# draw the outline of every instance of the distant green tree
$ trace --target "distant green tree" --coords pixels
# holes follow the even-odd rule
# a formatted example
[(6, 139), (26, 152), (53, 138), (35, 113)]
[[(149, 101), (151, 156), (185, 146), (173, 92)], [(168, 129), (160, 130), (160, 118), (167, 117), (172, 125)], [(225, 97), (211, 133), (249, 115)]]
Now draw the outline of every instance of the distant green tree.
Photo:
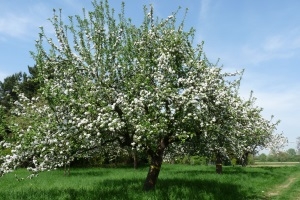
[(37, 78), (37, 70), (36, 66), (30, 67), (29, 65), (28, 68), (29, 74), (23, 73), (22, 80), (22, 81), (19, 86), (19, 91), (20, 93), (24, 93), (25, 96), (30, 99), (35, 96), (36, 96), (40, 87), (40, 83)]
[(276, 155), (272, 154), (270, 154), (267, 156), (267, 160), (265, 161), (270, 162), (276, 162), (277, 160)]
[(288, 155), (293, 157), (294, 156), (297, 154), (295, 149), (293, 148), (291, 148), (289, 149), (285, 152), (289, 154)]
[(0, 141), (2, 141), (4, 136), (5, 136), (6, 130), (6, 117), (3, 106), (0, 105)]
[(267, 155), (264, 153), (263, 153), (258, 156), (258, 160), (262, 162), (266, 162), (267, 160)]
[(5, 113), (9, 113), (7, 112), (13, 107), (13, 103), (18, 100), (19, 100), (18, 94), (23, 93), (26, 97), (31, 99), (32, 97), (36, 95), (38, 90), (40, 86), (40, 84), (36, 78), (37, 72), (37, 70), (35, 66), (33, 67), (29, 67), (28, 65), (29, 74), (21, 72), (16, 73), (7, 77), (2, 81), (0, 81), (0, 105), (4, 106)]
[[(28, 65), (29, 74), (20, 72), (14, 74), (7, 77), (2, 81), (0, 81), (0, 141), (4, 139), (4, 138), (8, 136), (12, 136), (12, 131), (9, 127), (9, 123), (13, 123), (15, 122), (19, 123), (23, 120), (21, 118), (13, 117), (11, 114), (12, 109), (17, 105), (13, 105), (19, 100), (19, 96), (21, 93), (30, 99), (35, 96), (36, 96), (40, 85), (36, 78), (37, 72), (36, 67), (29, 67)], [(26, 120), (23, 124), (27, 124)]]
[(22, 78), (23, 74), (20, 72), (7, 77), (3, 80), (3, 82), (0, 81), (0, 105), (2, 105), (5, 109), (6, 113), (12, 107), (14, 100), (15, 102), (18, 98), (18, 95), (16, 91), (15, 90), (16, 87), (19, 86), (22, 80)]
[(296, 140), (297, 148), (297, 152), (299, 156), (300, 154), (300, 137), (297, 137), (297, 142)]
[(278, 153), (277, 154), (277, 161), (280, 162), (287, 162), (289, 158), (289, 156), (287, 152), (282, 152), (282, 151)]
[(293, 148), (291, 148), (286, 151), (286, 152), (288, 156), (288, 161), (292, 162), (296, 161), (296, 157), (297, 153), (295, 149)]

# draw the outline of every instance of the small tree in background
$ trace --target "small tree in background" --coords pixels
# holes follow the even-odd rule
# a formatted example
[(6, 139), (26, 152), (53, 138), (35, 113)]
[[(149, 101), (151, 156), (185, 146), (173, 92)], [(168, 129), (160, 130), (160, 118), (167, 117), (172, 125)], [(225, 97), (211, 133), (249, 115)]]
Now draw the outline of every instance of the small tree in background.
[(263, 153), (258, 156), (258, 160), (261, 162), (266, 162), (267, 160), (267, 155), (264, 153)]
[(300, 137), (297, 137), (296, 142), (297, 148), (296, 146), (297, 152), (297, 154), (300, 155)]

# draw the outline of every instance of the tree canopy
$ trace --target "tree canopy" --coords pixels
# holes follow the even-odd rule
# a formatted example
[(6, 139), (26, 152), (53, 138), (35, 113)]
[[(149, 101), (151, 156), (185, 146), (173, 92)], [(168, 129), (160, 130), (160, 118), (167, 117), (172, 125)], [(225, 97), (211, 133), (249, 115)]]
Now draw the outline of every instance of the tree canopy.
[(187, 30), (184, 26), (184, 21), (178, 23), (176, 12), (165, 19), (156, 19), (152, 7), (144, 9), (144, 21), (139, 27), (124, 16), (124, 3), (121, 12), (116, 18), (113, 9), (109, 8), (108, 1), (93, 1), (94, 11), (84, 12), (82, 16), (69, 16), (69, 23), (64, 23), (56, 10), (51, 20), (56, 33), (56, 39), (47, 37), (42, 27), (36, 45), (36, 51), (32, 52), (36, 65), (37, 80), (40, 84), (40, 94), (32, 97), (20, 94), (13, 110), (15, 117), (21, 117), (26, 124), (11, 123), (10, 128), (19, 136), (15, 139), (1, 142), (3, 148), (11, 148), (11, 154), (2, 157), (1, 172), (7, 173), (25, 161), (31, 162), (28, 168), (34, 172), (57, 168), (69, 163), (76, 158), (93, 156), (107, 149), (114, 155), (127, 146), (138, 152), (146, 152), (151, 159), (149, 170), (144, 187), (145, 191), (154, 188), (164, 156), (172, 146), (175, 154), (185, 150), (177, 147), (193, 144), (201, 154), (217, 153), (225, 156), (229, 154), (242, 155), (244, 151), (260, 146), (264, 147), (276, 128), (277, 123), (262, 118), (261, 109), (255, 106), (252, 97), (248, 100), (243, 100), (238, 93), (242, 72), (229, 73), (223, 72), (222, 68), (209, 62), (203, 51), (203, 44), (194, 45), (193, 41), (195, 32), (193, 28)]

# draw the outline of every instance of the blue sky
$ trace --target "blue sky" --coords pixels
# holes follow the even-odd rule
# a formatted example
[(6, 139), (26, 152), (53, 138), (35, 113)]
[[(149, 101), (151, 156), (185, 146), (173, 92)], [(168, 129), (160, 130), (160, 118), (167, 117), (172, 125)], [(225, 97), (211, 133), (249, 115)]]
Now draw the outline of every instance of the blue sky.
[[(143, 5), (153, 4), (156, 15), (163, 18), (167, 17), (180, 6), (184, 9), (189, 8), (186, 20), (186, 27), (195, 27), (196, 31), (195, 43), (205, 42), (204, 50), (211, 62), (215, 62), (220, 58), (219, 64), (223, 66), (224, 70), (231, 71), (245, 69), (244, 76), (241, 87), (241, 95), (247, 99), (251, 90), (255, 91), (254, 95), (257, 99), (257, 105), (264, 108), (263, 114), (267, 118), (273, 115), (282, 121), (278, 127), (278, 132), (283, 132), (290, 142), (288, 147), (295, 148), (296, 139), (300, 134), (300, 80), (299, 76), (300, 70), (300, 1), (296, 0), (283, 1), (279, 0), (254, 0), (250, 1), (244, 0), (164, 0), (125, 0), (125, 11), (127, 16), (133, 19), (134, 23), (138, 24), (142, 21), (143, 13)], [(61, 8), (65, 19), (70, 15), (80, 14), (83, 7), (89, 10), (93, 9), (89, 0), (53, 0), (49, 1), (39, 0), (16, 0), (8, 1), (0, 0), (0, 82), (7, 76), (20, 71), (27, 72), (27, 66), (33, 66), (34, 62), (29, 53), (35, 50), (34, 44), (39, 32), (39, 26), (43, 26), (48, 34), (54, 37), (52, 28), (47, 19), (52, 17), (52, 10)], [(118, 10), (121, 4), (121, 0), (111, 0), (110, 5)]]

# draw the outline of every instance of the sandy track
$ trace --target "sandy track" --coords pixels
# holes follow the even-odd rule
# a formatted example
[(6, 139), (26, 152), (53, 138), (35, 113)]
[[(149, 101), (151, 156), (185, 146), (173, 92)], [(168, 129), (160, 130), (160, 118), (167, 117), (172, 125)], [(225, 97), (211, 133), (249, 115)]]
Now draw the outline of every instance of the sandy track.
[[(295, 174), (297, 175), (294, 175), (290, 177), (285, 181), (281, 184), (276, 186), (265, 195), (268, 197), (274, 197), (282, 194), (282, 192), (283, 192), (289, 188), (297, 179), (300, 179), (300, 174)], [(300, 196), (299, 199), (300, 200)]]

